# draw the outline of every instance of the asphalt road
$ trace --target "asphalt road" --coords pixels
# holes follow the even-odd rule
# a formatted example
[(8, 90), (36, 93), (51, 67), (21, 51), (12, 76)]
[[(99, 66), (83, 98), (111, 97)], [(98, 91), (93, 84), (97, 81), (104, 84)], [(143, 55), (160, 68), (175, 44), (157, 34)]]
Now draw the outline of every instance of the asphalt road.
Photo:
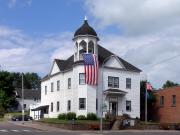
[(180, 135), (180, 130), (179, 132), (173, 131), (118, 131), (114, 132), (110, 131), (105, 131), (102, 133), (101, 133), (97, 131), (91, 131), (93, 132), (85, 131), (63, 131), (65, 130), (59, 131), (61, 130), (56, 131), (40, 130), (33, 128), (26, 127), (18, 125), (14, 125), (13, 123), (0, 123), (0, 135), (153, 135), (157, 134), (158, 135)]

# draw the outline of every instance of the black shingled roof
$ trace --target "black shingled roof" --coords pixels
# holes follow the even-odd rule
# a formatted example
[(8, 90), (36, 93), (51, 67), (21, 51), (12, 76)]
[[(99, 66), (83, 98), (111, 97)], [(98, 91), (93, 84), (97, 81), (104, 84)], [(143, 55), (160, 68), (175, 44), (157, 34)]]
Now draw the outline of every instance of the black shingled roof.
[(87, 21), (88, 20), (85, 20), (83, 25), (79, 28), (77, 29), (74, 35), (74, 37), (82, 35), (89, 35), (96, 36), (97, 38), (97, 34), (95, 30), (90, 26), (89, 25)]
[[(30, 99), (34, 100), (34, 99), (38, 100), (41, 99), (41, 91), (39, 90), (25, 89), (24, 90), (24, 99)], [(15, 96), (18, 98), (22, 98), (22, 89), (20, 88), (16, 88), (15, 91), (17, 95)]]
[[(72, 56), (67, 59), (68, 60), (63, 60), (55, 59), (55, 61), (62, 72), (65, 71), (69, 70), (73, 68), (73, 65), (79, 64), (83, 64), (83, 63), (82, 59), (81, 61), (74, 62), (74, 55), (72, 55)], [(113, 54), (113, 53), (99, 45), (98, 46), (98, 58), (100, 66), (101, 66), (104, 60), (108, 57), (115, 54)], [(141, 70), (131, 64), (119, 57), (118, 58), (125, 68), (124, 70), (136, 72), (141, 72)], [(46, 76), (41, 80), (47, 79), (45, 78), (48, 78), (48, 75)]]

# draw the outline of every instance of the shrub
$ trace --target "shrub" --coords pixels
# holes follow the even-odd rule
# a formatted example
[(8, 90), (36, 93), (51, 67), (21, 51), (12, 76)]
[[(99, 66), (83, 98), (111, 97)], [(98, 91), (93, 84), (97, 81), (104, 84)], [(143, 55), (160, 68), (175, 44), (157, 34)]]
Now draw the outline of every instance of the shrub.
[(97, 118), (96, 114), (92, 113), (88, 113), (87, 115), (87, 119), (90, 120), (97, 120)]
[(70, 113), (67, 113), (67, 119), (69, 120), (76, 119), (76, 113), (72, 112), (68, 112)]
[(176, 124), (174, 126), (175, 130), (180, 130), (180, 123)]
[(169, 124), (167, 123), (160, 123), (160, 129), (167, 130), (171, 129), (170, 128)]
[(1, 104), (0, 105), (0, 118), (3, 118), (5, 113), (5, 109), (3, 108)]
[(86, 120), (87, 119), (84, 115), (80, 115), (76, 118), (79, 120)]
[(130, 117), (130, 115), (125, 113), (124, 112), (123, 116), (125, 119), (129, 119)]
[(67, 114), (65, 113), (60, 114), (58, 115), (58, 119), (63, 120), (65, 120), (67, 118)]

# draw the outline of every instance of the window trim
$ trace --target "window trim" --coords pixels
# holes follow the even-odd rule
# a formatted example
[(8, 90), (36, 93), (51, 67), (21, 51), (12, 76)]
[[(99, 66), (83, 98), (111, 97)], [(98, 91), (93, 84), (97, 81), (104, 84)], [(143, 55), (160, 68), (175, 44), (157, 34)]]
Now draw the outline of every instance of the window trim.
[(172, 95), (171, 99), (171, 103), (172, 107), (176, 107), (176, 95)]
[(54, 92), (54, 84), (55, 83), (51, 82), (51, 92)]
[(60, 110), (60, 103), (61, 102), (57, 101), (57, 107), (56, 105), (57, 108), (56, 109), (58, 113)]
[[(130, 78), (126, 78), (126, 89), (131, 89), (132, 85), (132, 79)], [(130, 80), (130, 82), (127, 81)], [(129, 86), (129, 87), (128, 88), (128, 86)]]
[(68, 89), (71, 89), (71, 78), (68, 78)]
[(163, 107), (164, 105), (164, 96), (160, 96), (160, 106)]
[[(108, 75), (108, 87), (113, 88), (119, 88), (119, 77), (109, 76)], [(116, 83), (115, 85), (115, 79), (117, 79), (118, 80), (117, 87), (115, 87)], [(110, 84), (109, 81), (110, 83), (110, 78), (112, 78), (112, 86), (109, 85)]]
[(51, 112), (53, 112), (54, 108), (53, 102), (51, 102)]
[[(85, 77), (85, 73), (79, 73), (79, 80), (79, 85), (85, 85)], [(82, 78), (80, 78), (81, 75), (84, 75), (84, 78), (84, 82), (82, 84), (80, 80), (83, 80)]]
[[(126, 100), (126, 112), (131, 112), (132, 110), (132, 105), (131, 100)], [(127, 105), (128, 101), (130, 104), (130, 110), (127, 110)]]
[(67, 111), (71, 111), (71, 100), (68, 100), (67, 103)]
[[(79, 110), (86, 110), (86, 98), (79, 98)], [(83, 103), (80, 103), (80, 99), (83, 99)], [(84, 106), (84, 108), (81, 108), (81, 104), (85, 105)]]
[(58, 80), (57, 83), (57, 91), (60, 91), (60, 80)]
[(47, 86), (45, 86), (45, 95), (47, 95)]

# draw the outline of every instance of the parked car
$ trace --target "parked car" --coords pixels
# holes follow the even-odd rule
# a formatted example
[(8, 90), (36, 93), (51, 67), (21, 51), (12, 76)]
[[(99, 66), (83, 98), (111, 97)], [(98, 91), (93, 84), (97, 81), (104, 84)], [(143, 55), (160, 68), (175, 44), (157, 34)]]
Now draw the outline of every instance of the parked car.
[[(18, 116), (14, 116), (10, 119), (13, 121), (22, 121), (22, 115), (16, 115)], [(28, 121), (33, 120), (33, 118), (27, 115), (24, 115), (24, 121)]]

